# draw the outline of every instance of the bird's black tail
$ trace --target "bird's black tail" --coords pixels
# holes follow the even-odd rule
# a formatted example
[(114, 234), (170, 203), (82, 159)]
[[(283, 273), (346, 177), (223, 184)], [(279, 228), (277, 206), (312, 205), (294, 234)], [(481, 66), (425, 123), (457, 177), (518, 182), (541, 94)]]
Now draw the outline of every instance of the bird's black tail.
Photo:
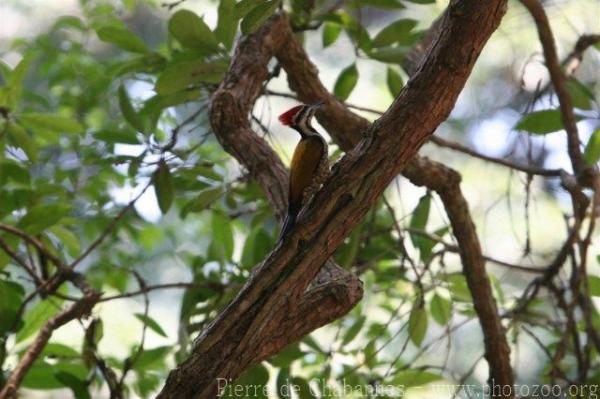
[(299, 212), (299, 209), (297, 209), (290, 207), (290, 209), (289, 209), (279, 236), (278, 238), (278, 242), (280, 242), (289, 232), (293, 227), (295, 224), (297, 216)]

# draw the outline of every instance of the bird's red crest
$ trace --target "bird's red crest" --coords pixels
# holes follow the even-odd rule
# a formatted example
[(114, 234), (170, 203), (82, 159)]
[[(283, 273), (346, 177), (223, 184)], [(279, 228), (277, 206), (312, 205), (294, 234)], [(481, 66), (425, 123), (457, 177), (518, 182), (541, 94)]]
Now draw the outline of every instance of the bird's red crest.
[(296, 114), (305, 106), (302, 105), (298, 105), (281, 114), (278, 118), (281, 123), (286, 126), (289, 126), (293, 123), (293, 119)]

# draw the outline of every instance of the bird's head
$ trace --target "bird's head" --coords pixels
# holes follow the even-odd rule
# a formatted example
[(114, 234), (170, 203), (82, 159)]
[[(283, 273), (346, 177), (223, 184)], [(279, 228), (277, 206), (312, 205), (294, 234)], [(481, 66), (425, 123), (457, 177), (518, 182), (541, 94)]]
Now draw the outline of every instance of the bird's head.
[(304, 104), (293, 107), (280, 115), (279, 120), (283, 125), (292, 127), (302, 134), (314, 130), (311, 125), (312, 118), (317, 109), (324, 103), (319, 102), (311, 105)]

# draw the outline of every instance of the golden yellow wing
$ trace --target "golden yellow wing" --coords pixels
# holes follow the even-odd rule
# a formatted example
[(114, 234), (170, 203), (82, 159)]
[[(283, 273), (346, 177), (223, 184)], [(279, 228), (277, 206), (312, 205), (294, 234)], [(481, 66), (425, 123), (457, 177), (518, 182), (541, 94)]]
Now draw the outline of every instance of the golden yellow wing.
[(294, 152), (291, 165), (290, 176), (290, 184), (289, 197), (290, 209), (294, 209), (299, 210), (302, 205), (303, 195), (305, 189), (310, 186), (311, 182), (315, 177), (316, 172), (323, 155), (323, 142), (318, 138), (307, 137), (302, 139), (298, 144)]

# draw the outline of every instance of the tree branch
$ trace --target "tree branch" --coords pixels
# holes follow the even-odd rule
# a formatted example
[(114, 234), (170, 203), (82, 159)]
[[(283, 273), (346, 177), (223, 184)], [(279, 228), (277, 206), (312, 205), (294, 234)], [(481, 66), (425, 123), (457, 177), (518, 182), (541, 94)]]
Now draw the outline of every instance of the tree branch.
[(16, 398), (17, 390), (26, 374), (35, 361), (39, 356), (51, 337), (54, 331), (72, 320), (88, 315), (100, 298), (101, 294), (90, 290), (86, 292), (83, 298), (58, 314), (48, 320), (41, 329), (35, 339), (25, 352), (18, 364), (14, 369), (8, 380), (0, 392), (0, 399), (9, 399)]
[(567, 134), (568, 151), (574, 172), (578, 177), (585, 169), (589, 169), (583, 160), (573, 107), (572, 100), (567, 88), (565, 75), (563, 73), (557, 53), (553, 34), (546, 14), (540, 1), (538, 0), (521, 0), (521, 2), (527, 9), (533, 18), (537, 28), (539, 37), (543, 50), (547, 68), (549, 72), (552, 83), (556, 91), (559, 102), (562, 122)]
[(505, 166), (511, 169), (523, 172), (532, 175), (536, 175), (546, 177), (560, 177), (563, 171), (562, 169), (547, 169), (538, 167), (531, 165), (521, 165), (506, 159), (488, 156), (480, 153), (466, 146), (459, 143), (450, 141), (440, 137), (432, 136), (430, 141), (436, 145), (454, 150), (485, 161)]

